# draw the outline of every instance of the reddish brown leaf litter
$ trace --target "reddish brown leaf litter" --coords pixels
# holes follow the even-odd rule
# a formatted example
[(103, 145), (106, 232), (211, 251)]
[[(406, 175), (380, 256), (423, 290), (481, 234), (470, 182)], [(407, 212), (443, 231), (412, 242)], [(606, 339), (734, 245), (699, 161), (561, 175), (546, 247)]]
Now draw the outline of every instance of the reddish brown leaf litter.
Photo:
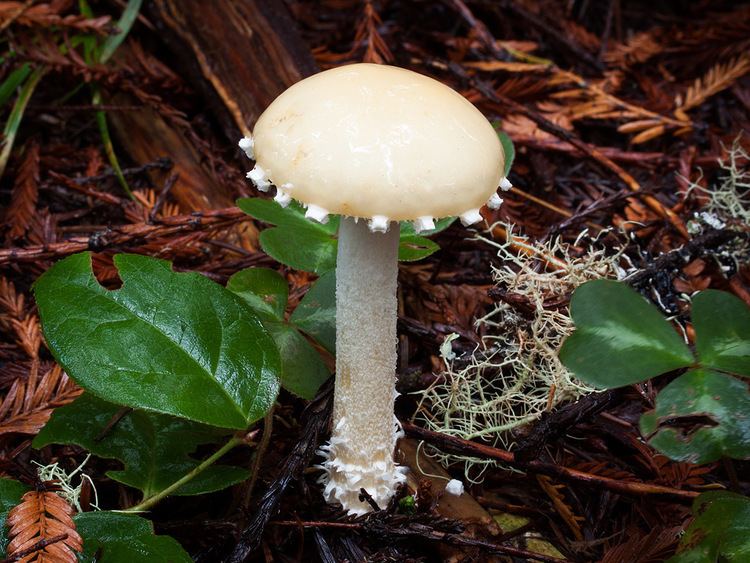
[[(750, 149), (749, 5), (745, 2), (563, 2), (526, 0), (417, 2), (398, 0), (231, 0), (146, 3), (130, 35), (107, 64), (87, 63), (77, 45), (82, 33), (109, 38), (122, 11), (123, 2), (92, 2), (97, 18), (83, 19), (73, 1), (0, 3), (0, 28), (15, 54), (0, 65), (3, 80), (23, 64), (47, 69), (24, 116), (0, 189), (5, 247), (0, 250), (0, 465), (9, 477), (34, 482), (36, 461), (76, 468), (86, 456), (79, 448), (51, 446), (37, 452), (28, 442), (55, 409), (81, 393), (47, 351), (29, 289), (50, 264), (73, 253), (91, 250), (97, 277), (108, 288), (119, 284), (111, 256), (130, 251), (173, 261), (177, 270), (198, 271), (221, 283), (241, 269), (257, 265), (276, 269), (290, 282), (290, 305), (297, 304), (316, 276), (285, 268), (261, 252), (257, 234), (268, 226), (231, 207), (237, 197), (258, 195), (242, 176), (246, 164), (235, 144), (278, 92), (316, 70), (359, 61), (394, 64), (428, 74), (460, 91), (514, 140), (517, 156), (509, 177), (515, 185), (498, 211), (484, 210), (490, 242), (503, 245), (511, 233), (523, 232), (532, 242), (562, 239), (579, 255), (587, 251), (578, 238), (584, 228), (611, 248), (622, 244), (636, 271), (630, 281), (645, 292), (658, 291), (678, 316), (685, 312), (676, 296), (708, 288), (729, 290), (750, 303), (750, 268), (717, 259), (741, 237), (729, 231), (688, 232), (710, 195), (723, 174), (718, 162), (732, 145)], [(284, 393), (275, 411), (273, 430), (246, 514), (230, 492), (170, 499), (150, 514), (160, 532), (173, 534), (198, 561), (239, 560), (438, 560), (444, 552), (481, 560), (493, 552), (531, 561), (542, 540), (571, 561), (661, 561), (673, 555), (693, 497), (705, 489), (724, 488), (750, 492), (746, 461), (699, 466), (669, 461), (645, 443), (637, 428), (639, 415), (652, 407), (660, 381), (604, 396), (590, 396), (547, 412), (540, 420), (505, 437), (516, 449), (491, 448), (476, 441), (453, 442), (406, 424), (408, 432), (459, 454), (502, 461), (467, 490), (498, 521), (509, 513), (527, 519), (516, 531), (470, 536), (468, 523), (437, 518), (438, 490), (417, 518), (391, 512), (353, 523), (320, 500), (314, 452), (327, 434), (327, 395), (308, 405)], [(525, 296), (494, 285), (491, 268), (502, 266), (493, 248), (456, 224), (435, 238), (443, 249), (425, 260), (400, 266), (398, 416), (408, 422), (417, 408), (411, 395), (445, 376), (439, 345), (454, 332), (457, 362), (466, 362), (489, 329), (474, 322), (502, 302), (520, 316), (533, 314), (534, 304)], [(13, 548), (27, 557), (68, 557), (79, 548), (50, 492), (28, 494)], [(104, 506), (117, 510), (137, 503), (134, 491), (105, 477), (117, 464), (93, 458), (87, 465)], [(130, 201), (111, 168), (93, 116), (89, 85), (101, 87), (113, 146), (135, 199)], [(539, 300), (546, 311), (564, 310), (567, 296)], [(538, 269), (560, 267), (559, 257), (541, 256)], [(514, 239), (510, 248), (520, 255), (534, 255), (527, 244)], [(462, 466), (453, 465), (447, 474), (463, 480)]]

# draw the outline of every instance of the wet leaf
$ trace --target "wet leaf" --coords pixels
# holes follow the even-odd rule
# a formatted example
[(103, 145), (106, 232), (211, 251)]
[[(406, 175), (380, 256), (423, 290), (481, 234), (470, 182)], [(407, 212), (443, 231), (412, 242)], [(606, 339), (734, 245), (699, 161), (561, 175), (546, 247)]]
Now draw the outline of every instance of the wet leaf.
[(331, 374), (319, 354), (294, 325), (284, 319), (288, 295), (287, 281), (276, 271), (264, 268), (249, 268), (232, 275), (226, 287), (245, 300), (250, 307), (257, 313), (267, 331), (273, 337), (281, 355), (281, 383), (285, 389), (303, 398), (312, 399), (320, 386)]
[(739, 379), (707, 369), (697, 369), (689, 371), (670, 383), (657, 395), (655, 411), (642, 415), (640, 425), (642, 434), (650, 438), (649, 443), (673, 460), (701, 464), (717, 460), (724, 456), (739, 459), (750, 459), (750, 395), (746, 384)]
[(692, 320), (696, 335), (696, 350), (702, 365), (739, 374), (750, 377), (750, 308), (740, 299), (728, 292), (713, 290), (707, 290), (699, 293), (692, 301)]
[(118, 404), (165, 413), (221, 427), (242, 429), (265, 415), (275, 400), (279, 385), (280, 361), (277, 349), (253, 312), (239, 297), (198, 273), (173, 273), (168, 262), (137, 255), (117, 255), (114, 259), (124, 286), (111, 292), (100, 285), (92, 274), (90, 253), (81, 253), (58, 262), (35, 283), (35, 294), (46, 339), (56, 359), (76, 382), (90, 392)]
[(750, 560), (750, 498), (725, 491), (712, 491), (700, 495), (693, 503), (693, 511), (695, 518), (687, 528), (678, 548), (678, 553), (667, 561), (669, 563), (709, 563), (720, 562), (742, 563)]
[(311, 286), (290, 317), (291, 322), (311, 337), (333, 355), (335, 355), (336, 325), (335, 278), (335, 272), (331, 271), (324, 274)]
[(80, 557), (81, 563), (131, 563), (145, 561), (152, 563), (192, 563), (193, 560), (174, 538), (163, 535), (155, 535), (153, 525), (150, 521), (136, 515), (104, 511), (80, 513), (74, 519), (79, 533), (83, 539), (84, 552)]
[(575, 332), (566, 339), (560, 352), (560, 358), (564, 365), (583, 381), (600, 388), (616, 388), (646, 380), (666, 372), (693, 364), (694, 360), (690, 351), (678, 334), (656, 309), (635, 291), (623, 283), (610, 280), (595, 280), (583, 284), (576, 289), (571, 300), (571, 314), (576, 326)]
[[(85, 393), (72, 404), (57, 409), (33, 442), (34, 447), (40, 448), (50, 444), (75, 444), (100, 457), (119, 460), (124, 464), (124, 469), (108, 471), (107, 476), (117, 481), (140, 490), (146, 498), (164, 489), (194, 469), (202, 460), (191, 456), (199, 445), (226, 441), (227, 431), (166, 415), (137, 410), (128, 411), (106, 432), (108, 426), (121, 411), (121, 407)], [(174, 495), (194, 495), (216, 491), (246, 480), (250, 474), (245, 468), (214, 464), (176, 491)]]

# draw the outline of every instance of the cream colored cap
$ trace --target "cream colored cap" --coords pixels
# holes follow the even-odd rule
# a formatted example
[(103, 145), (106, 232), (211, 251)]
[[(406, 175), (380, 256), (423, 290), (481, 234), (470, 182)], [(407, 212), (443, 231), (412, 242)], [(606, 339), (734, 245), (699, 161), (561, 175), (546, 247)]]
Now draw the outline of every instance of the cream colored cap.
[(432, 78), (402, 68), (371, 64), (355, 64), (324, 71), (299, 82), (282, 93), (257, 120), (252, 141), (258, 171), (254, 172), (277, 185), (277, 200), (288, 200), (289, 196), (309, 206), (313, 213), (332, 213), (378, 220), (424, 220), (462, 214), (476, 218), (479, 209), (494, 194), (503, 177), (504, 155), (498, 136), (489, 122), (472, 104), (457, 92)]

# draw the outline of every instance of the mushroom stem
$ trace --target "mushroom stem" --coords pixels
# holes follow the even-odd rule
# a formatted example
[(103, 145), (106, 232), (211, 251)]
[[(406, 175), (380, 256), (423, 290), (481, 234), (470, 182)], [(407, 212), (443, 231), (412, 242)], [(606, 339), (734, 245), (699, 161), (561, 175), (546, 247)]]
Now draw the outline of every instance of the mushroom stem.
[(325, 497), (330, 502), (339, 502), (351, 514), (362, 514), (370, 510), (369, 504), (359, 501), (359, 488), (365, 488), (378, 505), (385, 508), (397, 486), (405, 477), (393, 460), (398, 428), (394, 415), (396, 354), (397, 350), (397, 288), (399, 224), (393, 221), (387, 233), (371, 233), (366, 221), (342, 217), (339, 233), (336, 279), (336, 375), (334, 405), (334, 427), (330, 443), (324, 447), (326, 477)]

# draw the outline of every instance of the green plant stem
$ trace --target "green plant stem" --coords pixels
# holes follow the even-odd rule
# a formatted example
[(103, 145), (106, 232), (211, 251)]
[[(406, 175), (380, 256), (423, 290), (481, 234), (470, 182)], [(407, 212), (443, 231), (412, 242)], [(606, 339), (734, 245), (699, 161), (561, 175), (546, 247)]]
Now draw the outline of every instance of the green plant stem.
[(197, 476), (220, 459), (224, 455), (238, 445), (245, 443), (245, 439), (234, 437), (212, 455), (197, 466), (191, 471), (164, 489), (153, 495), (144, 499), (141, 503), (120, 512), (142, 512), (147, 511), (163, 499)]
[(46, 71), (45, 67), (39, 67), (32, 72), (23, 86), (13, 107), (3, 132), (4, 135), (2, 151), (0, 151), (0, 178), (3, 175), (24, 113), (27, 105), (34, 91), (40, 80)]
[[(114, 149), (109, 131), (105, 111), (98, 110), (96, 113), (96, 119), (102, 139), (106, 155), (111, 166), (121, 186), (132, 201), (137, 201), (131, 190), (123, 173)], [(97, 106), (102, 104), (101, 89), (97, 86), (93, 86), (92, 105)]]
[(273, 418), (275, 409), (273, 406), (265, 416), (263, 432), (261, 439), (255, 453), (250, 480), (244, 494), (242, 505), (243, 508), (248, 508), (252, 497), (252, 493), (255, 486), (264, 454), (269, 444), (273, 429)]

